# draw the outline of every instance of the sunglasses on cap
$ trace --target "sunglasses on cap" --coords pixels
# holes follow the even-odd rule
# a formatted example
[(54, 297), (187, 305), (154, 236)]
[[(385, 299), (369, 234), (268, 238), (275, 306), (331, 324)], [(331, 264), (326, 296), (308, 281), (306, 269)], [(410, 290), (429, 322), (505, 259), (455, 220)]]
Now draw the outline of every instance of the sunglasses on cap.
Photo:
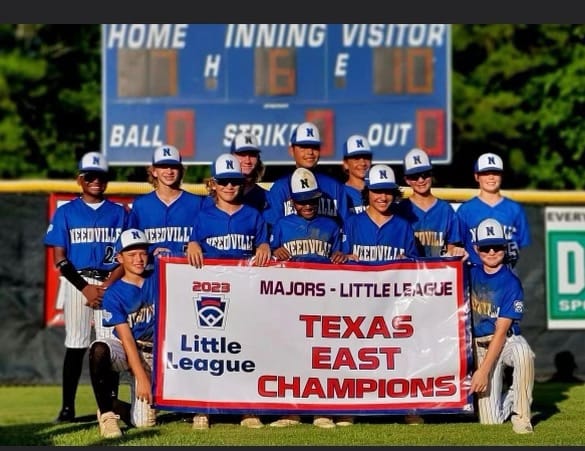
[(406, 179), (413, 181), (415, 181), (422, 177), (424, 179), (426, 179), (432, 177), (432, 171), (425, 171), (423, 172), (414, 174), (406, 175)]
[(478, 248), (479, 252), (484, 253), (488, 253), (493, 249), (495, 253), (506, 250), (506, 245), (484, 245), (482, 246), (478, 246)]
[(101, 182), (105, 182), (108, 181), (108, 174), (103, 172), (94, 171), (90, 171), (82, 174), (82, 176), (85, 182), (90, 183), (96, 180), (96, 179)]
[(232, 184), (232, 186), (238, 186), (243, 185), (244, 181), (244, 179), (236, 179), (227, 178), (223, 179), (217, 179), (215, 180), (218, 185), (223, 186), (227, 186), (228, 184)]

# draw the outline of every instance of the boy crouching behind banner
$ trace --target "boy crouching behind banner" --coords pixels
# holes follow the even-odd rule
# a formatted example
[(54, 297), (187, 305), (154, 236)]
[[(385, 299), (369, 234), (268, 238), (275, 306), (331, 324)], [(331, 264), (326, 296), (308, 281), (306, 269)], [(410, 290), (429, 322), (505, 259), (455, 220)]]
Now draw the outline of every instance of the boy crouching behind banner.
[(124, 269), (124, 275), (106, 290), (103, 300), (103, 326), (113, 328), (113, 337), (95, 340), (90, 346), (89, 359), (91, 381), (98, 408), (97, 415), (101, 436), (105, 438), (117, 438), (123, 436), (118, 421), (121, 417), (114, 412), (111, 395), (113, 374), (129, 370), (132, 375), (130, 421), (135, 427), (153, 427), (156, 423), (156, 412), (151, 406), (153, 400), (151, 379), (154, 326), (154, 310), (155, 298), (158, 294), (158, 280), (156, 266), (154, 271), (145, 271), (149, 256), (148, 251), (149, 243), (143, 231), (136, 229), (128, 229), (121, 233), (117, 246), (117, 260)]

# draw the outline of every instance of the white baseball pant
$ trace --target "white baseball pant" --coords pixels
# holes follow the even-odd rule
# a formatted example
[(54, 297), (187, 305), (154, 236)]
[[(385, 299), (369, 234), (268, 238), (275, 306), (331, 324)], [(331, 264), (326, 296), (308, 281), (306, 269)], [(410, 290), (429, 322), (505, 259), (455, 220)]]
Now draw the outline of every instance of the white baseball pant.
[[(128, 364), (127, 357), (121, 341), (114, 336), (108, 338), (94, 340), (105, 343), (109, 347), (112, 370), (121, 373), (125, 372), (130, 375), (131, 381), (130, 385), (131, 421), (135, 427), (151, 427), (156, 425), (156, 410), (151, 407), (147, 401), (143, 401), (136, 398), (136, 380), (131, 374)], [(153, 354), (138, 350), (142, 364), (148, 375), (152, 377)]]
[[(70, 348), (88, 348), (91, 341), (91, 331), (93, 326), (95, 330), (95, 335), (96, 339), (112, 337), (113, 327), (102, 327), (102, 309), (94, 309), (86, 305), (87, 300), (83, 294), (64, 277), (60, 275), (57, 302), (57, 308), (63, 308), (65, 330), (66, 334), (65, 339), (65, 347)], [(102, 281), (87, 277), (83, 277), (88, 283), (96, 285), (101, 285)]]
[[(479, 420), (481, 424), (503, 424), (514, 412), (519, 418), (531, 421), (531, 406), (533, 398), (534, 376), (534, 364), (535, 354), (523, 336), (519, 335), (512, 335), (507, 338), (499, 357), (489, 375), (489, 383), (486, 391), (477, 395)], [(474, 339), (473, 345), (477, 369), (487, 353), (487, 347), (485, 343), (489, 342), (491, 336)], [(506, 366), (513, 367), (513, 380), (512, 385), (507, 392), (503, 394), (503, 373)]]

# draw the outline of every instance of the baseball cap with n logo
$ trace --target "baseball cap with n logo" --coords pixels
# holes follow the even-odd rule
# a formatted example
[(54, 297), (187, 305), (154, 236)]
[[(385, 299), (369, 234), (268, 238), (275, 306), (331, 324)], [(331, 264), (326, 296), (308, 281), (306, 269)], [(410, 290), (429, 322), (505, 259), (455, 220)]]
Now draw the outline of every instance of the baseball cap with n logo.
[(118, 240), (116, 248), (118, 253), (128, 250), (135, 247), (148, 247), (150, 243), (149, 242), (144, 232), (139, 229), (131, 228), (122, 232)]
[(503, 172), (503, 162), (501, 158), (497, 155), (493, 153), (485, 153), (480, 156), (476, 162), (475, 167), (475, 172), (478, 173), (484, 172), (493, 171)]
[(367, 138), (361, 135), (353, 135), (348, 138), (344, 144), (343, 148), (344, 158), (352, 157), (357, 156), (372, 156), (373, 153), (368, 142)]
[(305, 168), (297, 168), (293, 173), (291, 177), (291, 196), (293, 200), (299, 202), (313, 199), (321, 197), (322, 194), (319, 188), (318, 183), (313, 173), (309, 170)]
[(365, 180), (366, 187), (373, 190), (386, 189), (397, 189), (398, 187), (395, 178), (394, 172), (390, 166), (382, 164), (378, 164), (372, 166), (369, 170)]
[(230, 153), (225, 153), (218, 156), (212, 166), (212, 177), (216, 179), (243, 179), (244, 175), (242, 174), (240, 164), (238, 159)]
[(89, 152), (84, 154), (79, 164), (79, 171), (83, 173), (88, 172), (108, 172), (108, 164), (106, 159), (104, 155), (99, 152)]
[(320, 135), (318, 127), (314, 124), (310, 122), (304, 122), (297, 126), (292, 133), (290, 139), (290, 145), (300, 145), (309, 146), (320, 147), (321, 145)]
[(428, 156), (424, 150), (417, 148), (413, 148), (406, 154), (403, 161), (404, 169), (404, 175), (410, 175), (414, 174), (428, 171), (432, 170), (432, 166)]
[(182, 158), (178, 149), (171, 145), (164, 145), (155, 149), (153, 156), (152, 165), (182, 165)]
[(479, 246), (492, 245), (503, 245), (507, 243), (502, 225), (495, 219), (491, 218), (488, 218), (481, 221), (476, 228), (476, 239), (475, 243)]
[(249, 133), (238, 133), (231, 142), (230, 153), (246, 152), (251, 151), (261, 152), (256, 135)]

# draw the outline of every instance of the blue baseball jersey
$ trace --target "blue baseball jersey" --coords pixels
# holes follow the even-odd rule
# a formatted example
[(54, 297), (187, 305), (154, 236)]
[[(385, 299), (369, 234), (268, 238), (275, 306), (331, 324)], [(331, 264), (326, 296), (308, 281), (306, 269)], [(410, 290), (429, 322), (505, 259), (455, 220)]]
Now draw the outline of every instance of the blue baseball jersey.
[(165, 204), (158, 196), (155, 191), (139, 196), (134, 201), (129, 216), (129, 228), (137, 228), (143, 230), (150, 243), (149, 253), (153, 252), (155, 248), (162, 247), (169, 248), (172, 256), (184, 256), (194, 222), (204, 202), (205, 196), (197, 195), (183, 190), (179, 197), (169, 205)]
[(122, 231), (126, 228), (128, 217), (126, 208), (107, 199), (95, 210), (79, 197), (64, 204), (57, 208), (49, 225), (44, 238), (44, 245), (64, 248), (68, 259), (76, 269), (94, 269), (106, 271), (112, 271), (117, 265), (115, 258), (115, 245)]
[(331, 262), (330, 258), (333, 252), (341, 251), (342, 233), (339, 225), (333, 218), (322, 216), (317, 216), (309, 221), (301, 216), (295, 214), (282, 217), (274, 224), (270, 238), (270, 245), (273, 250), (284, 246), (291, 255), (291, 261), (308, 262)]
[(359, 264), (383, 264), (395, 260), (402, 254), (408, 258), (414, 258), (419, 257), (414, 232), (411, 225), (403, 218), (395, 214), (382, 226), (378, 226), (369, 216), (366, 211), (350, 216), (346, 221), (344, 227), (345, 237), (342, 246), (344, 253), (357, 255)]
[(247, 205), (251, 206), (255, 208), (261, 212), (266, 208), (267, 204), (267, 194), (268, 190), (257, 184), (255, 184), (249, 191), (244, 193), (243, 198), (243, 203)]
[(475, 240), (475, 229), (482, 220), (488, 218), (494, 218), (503, 226), (506, 239), (509, 241), (507, 254), (510, 265), (514, 267), (519, 257), (519, 250), (524, 247), (528, 246), (531, 242), (530, 233), (528, 222), (523, 206), (519, 203), (506, 197), (502, 197), (499, 203), (493, 206), (488, 205), (477, 196), (461, 203), (456, 213), (460, 226), (460, 232), (461, 238), (469, 255), (469, 262), (477, 265), (482, 263), (479, 256), (473, 248), (473, 244)]
[[(159, 286), (158, 265), (155, 265), (155, 270), (145, 273), (144, 280), (142, 287), (126, 282), (122, 279), (117, 280), (105, 291), (102, 303), (103, 315), (102, 324), (107, 327), (127, 323), (132, 331), (133, 336), (136, 340), (153, 341), (155, 322), (155, 306), (159, 293)], [(119, 338), (114, 328), (113, 334)]]
[(267, 226), (260, 212), (251, 206), (242, 204), (239, 210), (230, 215), (214, 205), (208, 206), (202, 209), (196, 218), (189, 241), (195, 241), (201, 246), (204, 256), (208, 258), (227, 258), (242, 259), (252, 257), (260, 244), (269, 243)]
[(495, 330), (495, 324), (498, 317), (509, 318), (513, 320), (512, 327), (514, 334), (519, 335), (520, 331), (519, 321), (522, 319), (524, 310), (524, 295), (522, 286), (518, 277), (508, 266), (504, 265), (495, 274), (489, 274), (484, 271), (483, 266), (471, 266), (469, 276), (471, 287), (471, 300), (473, 336), (480, 337), (493, 334)]
[[(340, 226), (348, 216), (349, 212), (347, 200), (343, 184), (329, 175), (317, 172), (314, 173), (319, 189), (322, 193), (319, 203), (318, 215), (336, 218)], [(270, 189), (267, 193), (267, 207), (264, 211), (264, 218), (270, 226), (274, 225), (279, 218), (287, 215), (296, 214), (291, 198), (291, 173), (278, 179), (273, 183)]]
[(436, 199), (434, 204), (426, 211), (422, 209), (409, 199), (404, 199), (395, 207), (395, 212), (409, 222), (413, 228), (419, 253), (421, 257), (440, 257), (446, 253), (448, 244), (453, 244), (462, 242), (460, 235), (458, 220), (454, 210), (450, 203), (442, 199)]
[(345, 184), (343, 186), (344, 192), (345, 190), (348, 205), (348, 209), (350, 214), (356, 214), (361, 212), (365, 210), (366, 206), (364, 203), (361, 190), (349, 185)]

